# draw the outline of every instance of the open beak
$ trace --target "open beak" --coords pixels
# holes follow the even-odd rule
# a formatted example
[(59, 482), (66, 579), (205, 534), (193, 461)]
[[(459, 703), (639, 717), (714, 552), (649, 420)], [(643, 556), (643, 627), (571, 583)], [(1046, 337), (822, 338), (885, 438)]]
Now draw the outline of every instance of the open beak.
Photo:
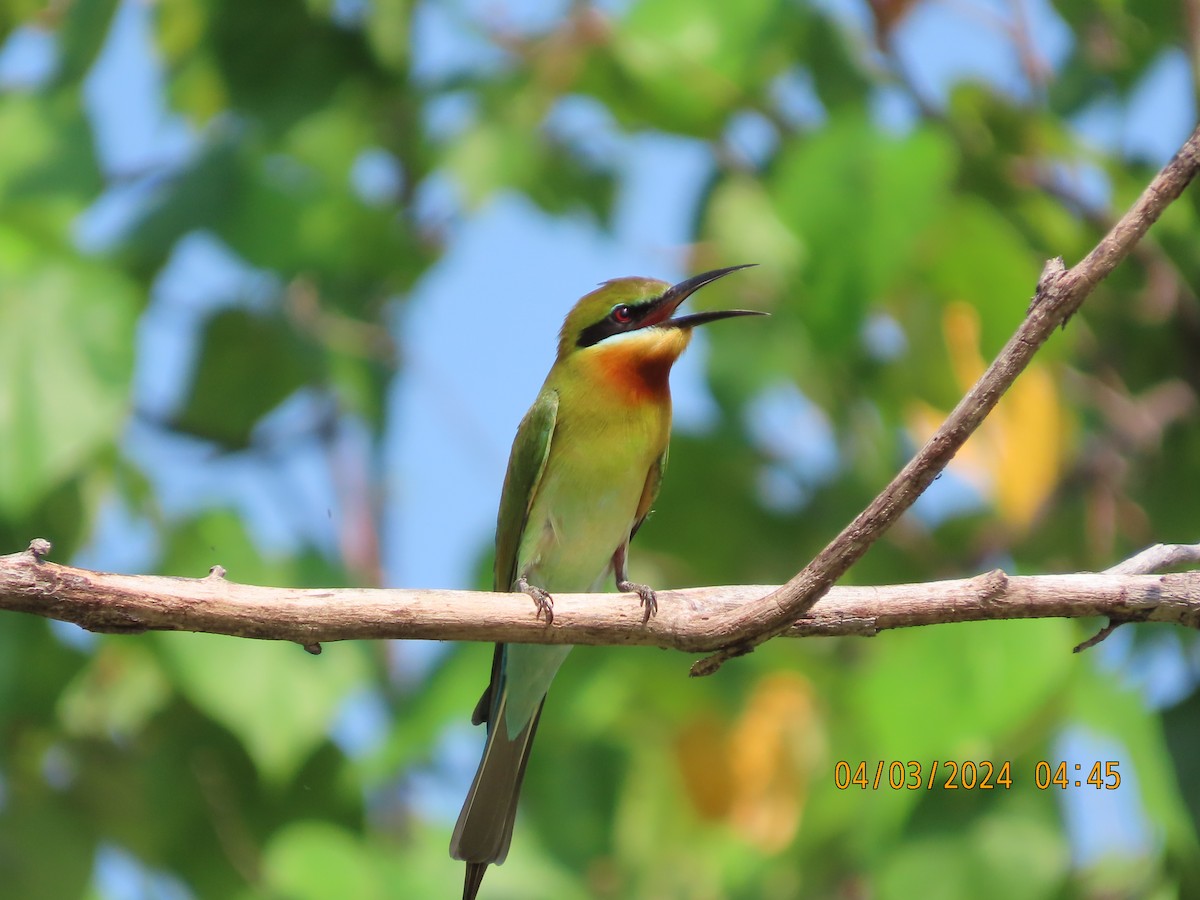
[(714, 270), (697, 275), (676, 284), (667, 290), (659, 299), (651, 315), (642, 323), (642, 327), (656, 325), (678, 328), (689, 328), (717, 320), (741, 316), (760, 315), (768, 315), (763, 311), (740, 310), (708, 311), (679, 317), (671, 318), (676, 309), (692, 294), (700, 288), (735, 271), (750, 267), (757, 264), (744, 264)]

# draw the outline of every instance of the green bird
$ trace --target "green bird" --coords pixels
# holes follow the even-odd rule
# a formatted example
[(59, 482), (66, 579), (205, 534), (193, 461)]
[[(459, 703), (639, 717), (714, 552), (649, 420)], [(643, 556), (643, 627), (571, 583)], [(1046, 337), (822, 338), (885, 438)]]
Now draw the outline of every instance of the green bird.
[[(669, 371), (688, 345), (694, 326), (725, 318), (761, 314), (744, 310), (714, 311), (672, 318), (678, 306), (697, 289), (745, 266), (733, 266), (700, 274), (673, 286), (657, 279), (634, 277), (612, 279), (577, 301), (561, 328), (556, 359), (535, 402), (520, 423), (512, 448), (498, 512), (493, 590), (528, 592), (549, 625), (553, 617), (552, 592), (598, 591), (613, 572), (618, 591), (638, 593), (645, 623), (657, 610), (654, 590), (627, 579), (628, 544), (650, 511), (665, 471), (671, 422)], [(569, 645), (497, 644), (490, 681), (472, 716), (473, 724), (487, 723), (487, 738), (481, 761), (456, 825), (450, 847), (452, 857), (467, 862), (463, 900), (475, 899), (487, 865), (503, 862), (509, 850), (519, 791), (546, 694), (557, 670), (571, 649)]]

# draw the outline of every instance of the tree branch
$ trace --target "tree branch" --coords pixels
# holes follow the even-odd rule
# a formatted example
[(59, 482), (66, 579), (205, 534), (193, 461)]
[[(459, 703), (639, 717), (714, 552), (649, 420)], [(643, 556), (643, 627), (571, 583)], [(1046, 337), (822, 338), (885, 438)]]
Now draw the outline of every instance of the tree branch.
[(713, 635), (727, 635), (720, 650), (692, 665), (692, 676), (713, 674), (725, 660), (744, 654), (806, 616), (821, 597), (912, 504), (945, 467), (989, 413), (1057, 327), (1064, 325), (1092, 290), (1130, 251), (1171, 202), (1178, 198), (1200, 168), (1200, 126), (1170, 162), (1159, 172), (1135, 203), (1083, 260), (1068, 271), (1060, 257), (1046, 264), (1023, 322), (991, 365), (950, 414), (939, 429), (887, 487), (804, 568), (785, 585), (740, 608), (719, 612), (708, 622)]
[[(356, 639), (423, 639), (652, 646), (704, 653), (720, 647), (725, 635), (712, 631), (712, 620), (733, 613), (772, 588), (761, 586), (724, 586), (658, 592), (659, 614), (643, 627), (638, 599), (630, 594), (556, 594), (554, 625), (536, 618), (528, 595), (464, 591), (379, 589), (290, 589), (237, 584), (226, 580), (219, 565), (202, 579), (104, 573), (46, 562), (49, 544), (38, 540), (28, 551), (0, 557), (0, 608), (73, 623), (96, 633), (139, 633), (151, 630), (208, 632), (250, 638), (293, 641), (316, 653), (321, 642)], [(1108, 617), (1111, 622), (1158, 621), (1200, 630), (1200, 569), (1176, 574), (1148, 574), (1162, 567), (1200, 563), (1200, 545), (1155, 547), (1103, 573), (1011, 577), (998, 570), (967, 579), (903, 585), (833, 588), (822, 604), (781, 632), (782, 636), (872, 636), (889, 629), (944, 623), (1002, 619)]]
[[(1155, 547), (1103, 573), (1012, 577), (996, 571), (965, 580), (865, 588), (831, 586), (914, 501), (948, 463), (1051, 334), (1073, 314), (1091, 290), (1128, 253), (1166, 206), (1180, 195), (1200, 167), (1200, 127), (1133, 206), (1085, 259), (1068, 271), (1060, 260), (1048, 262), (1024, 321), (998, 357), (925, 446), (871, 504), (803, 570), (783, 587), (737, 586), (659, 592), (659, 614), (643, 627), (639, 604), (618, 594), (556, 594), (556, 616), (552, 627), (533, 616), (526, 595), (458, 591), (270, 588), (229, 583), (218, 566), (202, 579), (118, 575), (62, 566), (44, 561), (49, 543), (35, 540), (27, 552), (0, 557), (0, 608), (71, 622), (95, 632), (135, 633), (150, 630), (187, 630), (296, 642), (317, 653), (321, 641), (370, 638), (409, 638), (587, 644), (637, 644), (715, 654), (693, 665), (693, 674), (710, 674), (726, 659), (745, 653), (774, 635), (873, 635), (887, 629), (948, 622), (1043, 617), (1108, 617), (1109, 624), (1077, 650), (1093, 645), (1125, 621), (1163, 621), (1200, 629), (1200, 571), (1161, 575), (1144, 574), (1165, 565), (1200, 561), (1200, 546)], [(828, 599), (814, 611), (815, 601), (829, 593)]]

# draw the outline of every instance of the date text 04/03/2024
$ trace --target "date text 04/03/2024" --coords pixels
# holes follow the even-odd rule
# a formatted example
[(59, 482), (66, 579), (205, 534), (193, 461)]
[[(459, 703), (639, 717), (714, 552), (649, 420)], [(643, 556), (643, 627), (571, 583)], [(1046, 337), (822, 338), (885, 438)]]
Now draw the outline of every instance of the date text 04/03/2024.
[[(936, 788), (947, 790), (1010, 790), (1014, 783), (1013, 762), (938, 760), (926, 762), (916, 760), (875, 762), (838, 760), (834, 767), (834, 784), (840, 791), (856, 788), (862, 790), (932, 790)], [(1081, 763), (1040, 760), (1033, 765), (1032, 782), (1038, 790), (1078, 788), (1089, 788), (1097, 790), (1115, 790), (1122, 784), (1118, 761), (1110, 760)]]

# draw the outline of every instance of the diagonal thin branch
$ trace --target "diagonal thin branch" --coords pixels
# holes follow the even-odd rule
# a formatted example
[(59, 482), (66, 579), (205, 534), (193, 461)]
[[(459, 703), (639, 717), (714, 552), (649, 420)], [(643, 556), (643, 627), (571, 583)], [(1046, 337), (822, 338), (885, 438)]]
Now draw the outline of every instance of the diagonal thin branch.
[[(54, 564), (44, 559), (50, 545), (40, 540), (25, 552), (0, 557), (0, 608), (70, 622), (95, 632), (133, 634), (151, 630), (207, 632), (249, 638), (293, 641), (316, 654), (322, 642), (357, 639), (424, 639), (653, 646), (705, 653), (721, 645), (711, 632), (710, 620), (736, 611), (771, 588), (760, 586), (725, 586), (658, 592), (659, 614), (644, 626), (636, 596), (612, 593), (555, 595), (557, 614), (551, 627), (534, 616), (528, 595), (442, 590), (306, 589), (264, 587), (231, 583), (218, 565), (203, 579), (111, 574)], [(1200, 629), (1200, 568), (1176, 574), (1149, 574), (1161, 566), (1189, 562), (1200, 567), (1200, 544), (1189, 547), (1155, 547), (1104, 573), (1011, 577), (998, 570), (961, 580), (873, 587), (834, 587), (823, 603), (781, 632), (782, 636), (872, 636), (889, 629), (956, 622), (1049, 617), (1107, 617), (1111, 622), (1156, 621)]]
[(783, 586), (743, 608), (719, 614), (709, 623), (714, 632), (728, 635), (722, 649), (692, 665), (693, 676), (713, 674), (724, 661), (749, 652), (808, 613), (822, 596), (917, 499), (978, 427), (1056, 328), (1065, 324), (1092, 290), (1131, 250), (1167, 206), (1178, 198), (1200, 168), (1200, 127), (1196, 129), (1177, 153), (1150, 183), (1138, 199), (1088, 255), (1068, 271), (1060, 258), (1047, 262), (1024, 320), (993, 363), (964, 397), (929, 441), (867, 508), (839, 533), (807, 566)]

